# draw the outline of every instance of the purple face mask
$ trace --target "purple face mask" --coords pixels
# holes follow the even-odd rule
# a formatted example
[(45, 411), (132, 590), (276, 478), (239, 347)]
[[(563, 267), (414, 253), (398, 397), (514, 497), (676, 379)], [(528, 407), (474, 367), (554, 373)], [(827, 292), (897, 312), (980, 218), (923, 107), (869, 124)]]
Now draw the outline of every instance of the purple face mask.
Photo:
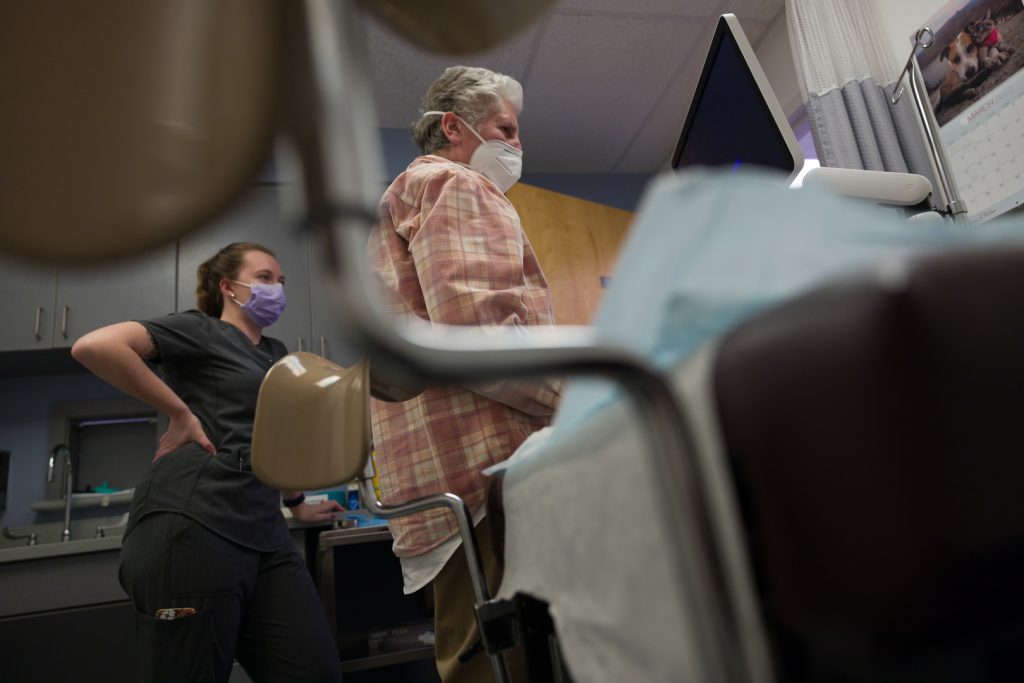
[(287, 303), (283, 285), (279, 283), (275, 284), (265, 284), (259, 283), (249, 284), (233, 281), (237, 284), (251, 288), (251, 296), (245, 304), (238, 303), (237, 299), (231, 299), (240, 305), (245, 315), (254, 323), (262, 328), (269, 327), (278, 320), (283, 313)]

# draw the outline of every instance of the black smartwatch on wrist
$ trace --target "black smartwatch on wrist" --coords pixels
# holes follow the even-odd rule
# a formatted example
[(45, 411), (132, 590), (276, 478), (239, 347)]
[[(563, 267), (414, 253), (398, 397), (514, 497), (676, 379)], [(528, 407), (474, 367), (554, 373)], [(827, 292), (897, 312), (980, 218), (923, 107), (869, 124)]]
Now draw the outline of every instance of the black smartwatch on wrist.
[(282, 499), (282, 503), (285, 507), (289, 508), (293, 508), (303, 503), (305, 499), (305, 495), (304, 492), (300, 492), (298, 496), (288, 499)]

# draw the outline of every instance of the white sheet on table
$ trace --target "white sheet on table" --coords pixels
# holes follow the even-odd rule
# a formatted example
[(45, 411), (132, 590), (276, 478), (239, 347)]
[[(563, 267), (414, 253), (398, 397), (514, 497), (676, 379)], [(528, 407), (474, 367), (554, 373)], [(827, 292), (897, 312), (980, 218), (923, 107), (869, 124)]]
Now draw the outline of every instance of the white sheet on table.
[[(652, 489), (647, 444), (617, 390), (599, 381), (571, 380), (554, 426), (534, 435), (505, 463), (494, 469), (505, 469), (506, 570), (500, 593), (506, 597), (520, 591), (549, 600), (570, 670), (579, 681), (694, 681), (696, 662), (686, 647), (691, 627), (680, 610), (682, 596), (662, 557), (666, 532), (648, 495)], [(924, 250), (1019, 239), (1024, 235), (1020, 220), (971, 225), (906, 223), (899, 213), (822, 194), (781, 189), (776, 179), (762, 176), (695, 174), (658, 179), (647, 193), (595, 322), (604, 338), (646, 355), (662, 368), (682, 367), (682, 359), (744, 318), (840, 273), (864, 268)]]

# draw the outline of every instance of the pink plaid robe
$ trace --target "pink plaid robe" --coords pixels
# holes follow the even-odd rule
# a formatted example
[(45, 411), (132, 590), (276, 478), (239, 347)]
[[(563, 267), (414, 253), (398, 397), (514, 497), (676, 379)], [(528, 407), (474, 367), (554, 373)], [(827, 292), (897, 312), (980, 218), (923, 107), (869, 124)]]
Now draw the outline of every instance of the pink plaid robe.
[[(383, 283), (394, 314), (413, 314), (428, 321), (456, 325), (548, 325), (554, 323), (547, 281), (511, 203), (488, 179), (465, 166), (433, 155), (418, 158), (387, 188), (380, 205), (381, 220), (372, 233), (368, 247), (373, 269)], [(483, 503), (485, 482), (482, 470), (509, 457), (530, 433), (549, 423), (560, 395), (560, 381), (502, 381), (469, 388), (457, 384), (429, 389), (415, 398), (401, 403), (372, 402), (371, 413), (376, 460), (384, 503), (395, 503), (434, 493), (453, 492), (461, 496), (474, 513)], [(457, 527), (449, 512), (436, 510), (391, 520), (395, 554), (401, 557), (420, 556), (457, 534)]]

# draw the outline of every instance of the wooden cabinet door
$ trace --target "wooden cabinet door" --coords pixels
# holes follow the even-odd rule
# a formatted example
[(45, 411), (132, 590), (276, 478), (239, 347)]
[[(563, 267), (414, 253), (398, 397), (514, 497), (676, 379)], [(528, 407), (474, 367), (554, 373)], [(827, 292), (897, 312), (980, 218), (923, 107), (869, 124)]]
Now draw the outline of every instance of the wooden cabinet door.
[(551, 288), (556, 324), (589, 324), (593, 318), (623, 241), (633, 218), (633, 213), (520, 183), (509, 190), (507, 195), (519, 213), (523, 227), (537, 255)]

